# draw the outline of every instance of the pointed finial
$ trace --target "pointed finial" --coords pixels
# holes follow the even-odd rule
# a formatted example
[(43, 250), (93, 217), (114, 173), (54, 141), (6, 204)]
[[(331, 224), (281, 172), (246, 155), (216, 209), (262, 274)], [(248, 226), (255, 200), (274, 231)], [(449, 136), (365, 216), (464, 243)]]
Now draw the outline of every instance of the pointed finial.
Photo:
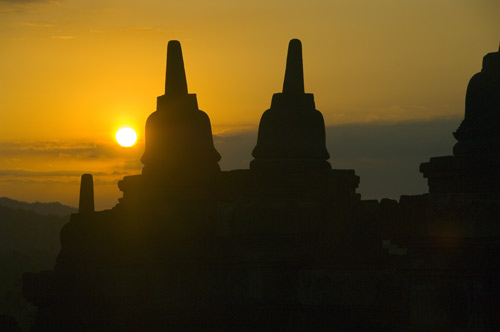
[(283, 93), (304, 93), (303, 63), (302, 56), (302, 46), (300, 40), (296, 39), (292, 39), (289, 43), (285, 76), (283, 87)]
[(79, 201), (79, 213), (87, 214), (94, 212), (94, 197), (93, 182), (93, 178), (91, 174), (83, 174), (81, 178), (80, 196)]
[(186, 76), (184, 66), (181, 46), (179, 41), (175, 40), (171, 40), (168, 44), (167, 51), (167, 64), (166, 71), (165, 90), (165, 94), (174, 95), (184, 95), (188, 93), (187, 86)]

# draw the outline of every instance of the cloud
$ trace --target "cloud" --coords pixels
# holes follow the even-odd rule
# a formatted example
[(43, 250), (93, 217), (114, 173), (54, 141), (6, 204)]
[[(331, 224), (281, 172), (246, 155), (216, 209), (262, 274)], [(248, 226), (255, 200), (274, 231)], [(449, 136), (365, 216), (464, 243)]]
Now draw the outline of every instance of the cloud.
[(427, 181), (419, 171), (419, 165), (433, 157), (438, 156), (451, 155), (453, 146), (456, 142), (451, 133), (456, 130), (461, 120), (459, 117), (421, 121), (411, 121), (396, 123), (377, 123), (357, 124), (327, 127), (327, 145), (332, 158), (330, 162), (334, 168), (354, 169), (360, 178), (360, 184), (358, 191), (366, 199), (387, 197), (396, 199), (405, 194), (418, 194), (428, 192)]
[(140, 145), (125, 150), (119, 148), (114, 144), (98, 142), (74, 141), (62, 141), (52, 140), (48, 141), (36, 140), (29, 140), (25, 141), (5, 142), (0, 142), (0, 156), (5, 158), (14, 157), (18, 158), (23, 157), (37, 157), (75, 159), (87, 160), (92, 159), (106, 159), (121, 158), (126, 159), (135, 158), (140, 152), (142, 148)]
[[(417, 194), (427, 192), (427, 184), (419, 170), (419, 165), (435, 156), (451, 155), (455, 141), (451, 133), (458, 127), (461, 119), (457, 117), (420, 121), (411, 121), (395, 123), (370, 123), (326, 126), (327, 147), (332, 157), (330, 163), (334, 169), (354, 169), (361, 180), (358, 191), (364, 199), (390, 197), (395, 199), (404, 194)], [(96, 177), (96, 183), (114, 184), (125, 175), (139, 174), (141, 168), (140, 157), (144, 146), (135, 147), (135, 150), (124, 150), (110, 144), (90, 142), (25, 141), (23, 142), (0, 142), (0, 181), (45, 183), (49, 184), (53, 181), (61, 183), (70, 181), (79, 182), (80, 175), (91, 170)], [(227, 130), (214, 136), (214, 143), (222, 158), (220, 165), (223, 170), (248, 169), (252, 157), (251, 153), (257, 141), (257, 129)], [(54, 169), (41, 171), (29, 169), (26, 160), (33, 160), (33, 165), (38, 165), (38, 160), (43, 160)], [(68, 170), (60, 170), (69, 162)], [(8, 164), (11, 159), (17, 160)]]
[[(56, 26), (52, 23), (36, 22), (22, 22), (21, 25), (29, 27), (40, 28), (48, 28)], [(3, 0), (0, 0), (1, 1)]]
[(221, 169), (225, 170), (240, 169), (244, 169), (249, 167), (249, 164), (252, 159), (251, 153), (255, 145), (257, 138), (257, 130), (244, 130), (239, 132), (230, 131), (223, 134), (214, 135), (214, 144), (221, 155), (222, 158), (220, 162)]
[(332, 155), (344, 158), (400, 158), (437, 153), (450, 153), (453, 145), (452, 133), (459, 125), (461, 119), (457, 118), (445, 118), (426, 121), (407, 121), (395, 123), (371, 123), (330, 126), (326, 127), (327, 143)]
[(0, 14), (10, 14), (14, 13), (18, 14), (27, 12), (33, 7), (41, 5), (59, 5), (60, 3), (59, 1), (51, 0), (0, 0)]
[(45, 184), (49, 187), (58, 184), (78, 184), (83, 173), (93, 173), (95, 184), (111, 184), (116, 185), (117, 181), (125, 176), (140, 173), (142, 166), (139, 161), (141, 148), (129, 149), (125, 150), (110, 144), (87, 142), (33, 141), (20, 141), (16, 142), (0, 142), (0, 182), (4, 185), (11, 184)]
[[(86, 172), (79, 170), (66, 170), (44, 171), (40, 171), (18, 170), (19, 169), (11, 170), (0, 170), (0, 177), (31, 177), (29, 178), (38, 177), (79, 177)], [(101, 172), (94, 172), (93, 175), (101, 176), (102, 175), (108, 175), (120, 173), (123, 174), (123, 172), (115, 172), (111, 173)]]
[(58, 3), (58, 1), (50, 0), (0, 0), (0, 2), (2, 2), (14, 4), (22, 4), (39, 3)]
[[(80, 179), (82, 174), (88, 173), (88, 171), (80, 170), (62, 170), (40, 171), (35, 171), (20, 169), (0, 169), (0, 183), (21, 184), (45, 184), (48, 186), (59, 184), (80, 184)], [(131, 175), (126, 171), (114, 171), (110, 172), (98, 171), (90, 172), (94, 176), (94, 185), (116, 185), (117, 181), (127, 175)], [(51, 188), (47, 187), (48, 191)]]
[[(456, 117), (436, 119), (427, 121), (410, 121), (394, 123), (384, 123), (378, 122), (330, 126), (326, 126), (326, 133), (327, 147), (331, 156), (330, 162), (335, 169), (354, 169), (361, 180), (358, 191), (365, 199), (389, 197), (396, 198), (404, 194), (417, 194), (427, 192), (427, 184), (419, 170), (419, 165), (435, 156), (450, 155), (455, 141), (451, 133), (458, 127), (461, 119)], [(236, 132), (227, 135), (214, 136), (214, 142), (218, 151), (223, 156), (220, 163), (222, 170), (248, 168), (252, 158), (251, 153), (256, 144), (257, 136), (257, 130)]]
[(59, 36), (53, 36), (49, 37), (52, 39), (67, 40), (68, 40), (76, 38), (75, 36), (67, 35), (63, 35)]

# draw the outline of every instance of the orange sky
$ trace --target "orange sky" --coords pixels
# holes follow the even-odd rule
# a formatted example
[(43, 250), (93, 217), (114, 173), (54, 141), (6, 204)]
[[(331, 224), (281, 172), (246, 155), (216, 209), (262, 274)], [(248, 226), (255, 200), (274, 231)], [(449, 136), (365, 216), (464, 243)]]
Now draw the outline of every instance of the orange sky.
[(57, 200), (76, 206), (79, 172), (96, 173), (96, 207), (111, 207), (119, 195), (115, 181), (125, 175), (139, 172), (142, 141), (132, 149), (119, 148), (113, 140), (114, 131), (124, 124), (137, 128), (141, 141), (146, 117), (155, 110), (156, 96), (163, 94), (166, 47), (168, 40), (177, 39), (182, 43), (189, 90), (198, 95), (199, 106), (210, 116), (215, 134), (224, 135), (244, 130), (255, 130), (261, 115), (269, 106), (272, 94), (281, 91), (288, 40), (298, 37), (303, 42), (306, 91), (314, 93), (317, 107), (323, 114), (327, 125), (375, 122), (391, 122), (463, 116), (464, 94), (468, 79), (480, 70), (482, 57), (488, 52), (497, 51), (500, 35), (500, 2), (493, 0), (467, 1), (463, 0), (301, 1), (256, 0), (245, 2), (231, 0), (217, 1), (185, 0), (177, 2), (161, 0), (122, 1), (100, 0), (0, 0), (0, 195), (31, 201)]

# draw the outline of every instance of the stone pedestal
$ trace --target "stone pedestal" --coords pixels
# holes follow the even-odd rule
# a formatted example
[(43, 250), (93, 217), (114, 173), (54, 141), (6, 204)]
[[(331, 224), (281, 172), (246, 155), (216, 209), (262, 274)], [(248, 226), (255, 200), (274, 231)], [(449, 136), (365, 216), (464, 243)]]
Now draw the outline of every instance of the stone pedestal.
[(432, 157), (429, 162), (420, 164), (420, 170), (427, 179), (430, 193), (489, 193), (500, 192), (500, 153), (499, 155), (455, 156)]

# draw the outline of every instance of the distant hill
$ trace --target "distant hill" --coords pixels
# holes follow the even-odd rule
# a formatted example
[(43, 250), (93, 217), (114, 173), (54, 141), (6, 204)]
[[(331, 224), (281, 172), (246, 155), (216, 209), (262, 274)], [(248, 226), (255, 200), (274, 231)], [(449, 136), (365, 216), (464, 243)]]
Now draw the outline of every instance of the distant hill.
[(35, 316), (35, 308), (24, 300), (22, 294), (22, 276), (24, 272), (36, 272), (53, 269), (60, 246), (59, 235), (62, 226), (69, 221), (69, 214), (75, 212), (76, 209), (57, 203), (25, 203), (6, 198), (0, 198), (0, 316), (5, 315), (13, 317), (17, 320), (24, 331), (28, 330)]
[(0, 197), (0, 206), (9, 207), (9, 208), (26, 210), (35, 212), (41, 215), (50, 215), (65, 216), (74, 213), (78, 211), (76, 208), (64, 205), (58, 202), (43, 203), (39, 202), (30, 203), (19, 201), (5, 197)]

